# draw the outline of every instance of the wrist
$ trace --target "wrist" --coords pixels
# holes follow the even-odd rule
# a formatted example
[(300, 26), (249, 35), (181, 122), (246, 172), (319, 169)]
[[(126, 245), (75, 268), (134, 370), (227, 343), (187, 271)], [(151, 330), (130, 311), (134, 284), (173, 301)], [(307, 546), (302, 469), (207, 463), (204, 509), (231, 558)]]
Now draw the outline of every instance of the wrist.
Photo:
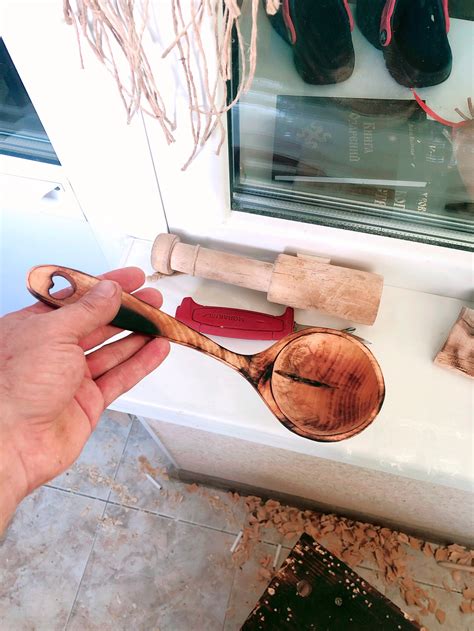
[(0, 535), (4, 532), (17, 507), (26, 494), (26, 487), (23, 480), (24, 476), (22, 469), (16, 461), (11, 450), (8, 449), (8, 442), (0, 433)]

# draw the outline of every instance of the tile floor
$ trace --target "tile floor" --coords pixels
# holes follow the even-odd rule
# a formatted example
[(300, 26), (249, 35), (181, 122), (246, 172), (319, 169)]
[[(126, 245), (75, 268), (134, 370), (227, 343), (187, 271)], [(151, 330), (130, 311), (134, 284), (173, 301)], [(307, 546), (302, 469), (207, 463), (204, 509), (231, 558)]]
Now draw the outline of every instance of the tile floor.
[[(78, 462), (69, 470), (24, 500), (0, 544), (0, 631), (112, 630), (155, 631), (233, 631), (238, 629), (263, 591), (265, 583), (258, 579), (259, 561), (265, 554), (274, 558), (281, 536), (271, 529), (241, 569), (233, 565), (230, 549), (245, 517), (243, 501), (233, 502), (225, 492), (201, 487), (196, 492), (187, 485), (167, 479), (162, 467), (165, 463), (156, 444), (137, 419), (114, 412), (106, 412)], [(473, 616), (459, 613), (462, 586), (451, 581), (451, 593), (442, 585), (451, 575), (421, 553), (412, 551), (410, 562), (415, 579), (440, 602), (447, 614), (446, 622), (441, 626), (431, 614), (422, 620), (428, 630), (474, 631)], [(396, 589), (386, 587), (373, 564), (367, 563), (356, 571), (403, 608), (404, 604)], [(154, 467), (160, 467), (155, 477), (163, 487), (160, 492), (146, 477), (143, 470), (144, 457)], [(292, 542), (287, 540), (280, 556), (282, 561)]]

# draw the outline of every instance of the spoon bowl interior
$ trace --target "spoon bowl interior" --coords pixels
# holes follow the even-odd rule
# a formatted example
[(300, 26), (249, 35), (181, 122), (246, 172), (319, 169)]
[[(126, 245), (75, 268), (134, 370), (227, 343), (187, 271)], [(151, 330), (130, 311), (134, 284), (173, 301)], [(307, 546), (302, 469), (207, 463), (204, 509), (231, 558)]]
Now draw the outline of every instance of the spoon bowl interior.
[(322, 441), (337, 441), (357, 434), (369, 425), (378, 414), (384, 398), (384, 382), (380, 368), (372, 354), (362, 343), (342, 332), (329, 329), (315, 329), (289, 341), (280, 351), (274, 360), (271, 378), (271, 391), (273, 400), (279, 412), (279, 419), (293, 431), (303, 436)]

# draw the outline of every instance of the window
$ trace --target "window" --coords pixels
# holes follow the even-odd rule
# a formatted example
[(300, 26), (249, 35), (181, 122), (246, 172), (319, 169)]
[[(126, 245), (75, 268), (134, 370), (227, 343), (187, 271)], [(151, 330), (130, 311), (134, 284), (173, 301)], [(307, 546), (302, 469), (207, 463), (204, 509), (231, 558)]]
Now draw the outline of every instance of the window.
[[(295, 2), (283, 1), (276, 15), (269, 17), (261, 10), (258, 23), (258, 49), (256, 75), (251, 88), (229, 114), (232, 208), (242, 211), (464, 249), (471, 248), (474, 222), (473, 122), (454, 129), (439, 121), (462, 121), (455, 108), (472, 118), (467, 98), (474, 95), (473, 82), (474, 8), (470, 0), (459, 0), (450, 4), (450, 21), (446, 17), (444, 0), (398, 0), (391, 19), (384, 19), (385, 0), (361, 0), (349, 6), (344, 0), (316, 3), (310, 0)], [(234, 97), (242, 69), (239, 65), (239, 42), (236, 34), (233, 86)], [(250, 40), (251, 18), (247, 10), (242, 32), (246, 45)], [(379, 43), (391, 36), (388, 47)]]
[(0, 154), (44, 162), (59, 165), (59, 160), (15, 67), (3, 40), (0, 37)]

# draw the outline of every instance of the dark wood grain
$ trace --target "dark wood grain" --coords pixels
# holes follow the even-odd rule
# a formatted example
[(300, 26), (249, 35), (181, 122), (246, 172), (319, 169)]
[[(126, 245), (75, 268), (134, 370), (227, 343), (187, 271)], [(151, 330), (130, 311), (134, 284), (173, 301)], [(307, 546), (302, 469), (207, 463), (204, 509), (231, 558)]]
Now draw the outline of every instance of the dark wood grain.
[(434, 359), (435, 364), (447, 369), (455, 371), (474, 379), (474, 310), (467, 307), (463, 307), (444, 344)]
[(406, 631), (420, 630), (421, 627), (343, 562), (336, 557), (307, 534), (303, 534), (292, 550), (281, 568), (266, 589), (241, 629), (245, 631)]
[[(291, 431), (309, 439), (321, 441), (338, 441), (359, 433), (374, 420), (383, 402), (385, 389), (381, 369), (371, 352), (357, 339), (345, 332), (332, 329), (315, 327), (291, 334), (260, 353), (253, 355), (241, 355), (227, 349), (132, 295), (122, 292), (122, 305), (112, 324), (124, 329), (155, 336), (165, 337), (171, 341), (203, 352), (225, 363), (237, 371), (250, 382), (276, 417)], [(31, 293), (41, 301), (54, 307), (72, 304), (98, 283), (98, 279), (73, 269), (49, 265), (35, 267), (29, 273), (27, 285)], [(68, 279), (74, 289), (72, 294), (64, 298), (50, 293), (55, 275)]]

